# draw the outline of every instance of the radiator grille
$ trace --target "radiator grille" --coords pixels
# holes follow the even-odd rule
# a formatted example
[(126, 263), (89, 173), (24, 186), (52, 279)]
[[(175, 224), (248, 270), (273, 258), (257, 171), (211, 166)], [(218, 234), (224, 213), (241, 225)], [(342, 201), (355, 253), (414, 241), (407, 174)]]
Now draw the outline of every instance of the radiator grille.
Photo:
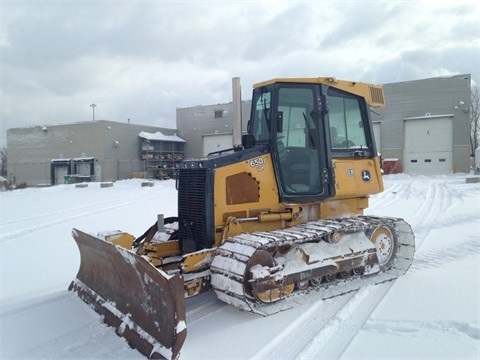
[(209, 200), (211, 184), (208, 180), (207, 169), (191, 168), (193, 169), (181, 169), (179, 172), (178, 195), (179, 236), (184, 252), (193, 251), (211, 247), (212, 240), (208, 240), (212, 237), (208, 234), (209, 222), (213, 215)]

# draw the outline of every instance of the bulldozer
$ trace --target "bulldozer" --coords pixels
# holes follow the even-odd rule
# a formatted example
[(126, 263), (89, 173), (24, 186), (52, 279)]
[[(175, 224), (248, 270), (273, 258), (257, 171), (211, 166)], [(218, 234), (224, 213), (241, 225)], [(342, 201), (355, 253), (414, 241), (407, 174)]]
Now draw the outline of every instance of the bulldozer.
[(311, 78), (278, 78), (254, 84), (247, 133), (241, 134), (241, 93), (239, 77), (232, 80), (234, 124), (233, 147), (196, 159), (184, 159), (175, 178), (178, 197), (178, 216), (165, 218), (159, 213), (154, 224), (139, 237), (117, 230), (89, 234), (73, 228), (72, 234), (79, 248), (81, 261), (79, 271), (69, 288), (101, 315), (133, 347), (149, 358), (178, 359), (186, 337), (186, 299), (213, 290), (219, 299), (240, 309), (265, 316), (273, 314), (296, 298), (319, 294), (321, 299), (334, 297), (367, 285), (390, 281), (405, 273), (412, 263), (415, 250), (414, 234), (409, 224), (400, 218), (364, 215), (370, 196), (384, 191), (380, 158), (376, 148), (371, 118), (372, 108), (386, 106), (382, 86), (327, 77)]

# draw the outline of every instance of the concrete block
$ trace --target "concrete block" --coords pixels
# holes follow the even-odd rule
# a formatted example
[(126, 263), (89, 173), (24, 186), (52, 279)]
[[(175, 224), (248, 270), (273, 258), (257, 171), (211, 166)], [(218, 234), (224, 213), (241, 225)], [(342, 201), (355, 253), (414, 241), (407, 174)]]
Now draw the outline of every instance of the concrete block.
[(480, 183), (480, 176), (470, 176), (466, 178), (466, 183)]

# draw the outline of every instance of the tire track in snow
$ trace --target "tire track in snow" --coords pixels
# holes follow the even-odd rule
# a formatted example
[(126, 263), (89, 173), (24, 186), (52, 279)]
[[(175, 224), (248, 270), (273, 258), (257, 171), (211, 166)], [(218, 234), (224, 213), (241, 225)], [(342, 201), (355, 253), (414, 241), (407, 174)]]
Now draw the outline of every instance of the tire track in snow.
[(446, 248), (440, 248), (436, 249), (416, 255), (415, 254), (414, 262), (408, 272), (413, 272), (429, 268), (435, 268), (447, 263), (456, 261), (463, 258), (471, 256), (480, 255), (480, 241), (472, 236), (462, 243), (456, 243)]
[(381, 194), (376, 195), (371, 198), (369, 208), (374, 209), (376, 213), (383, 208), (387, 207), (392, 204), (399, 200), (399, 194), (409, 193), (411, 187), (411, 183), (396, 183), (391, 187), (386, 188)]
[(15, 317), (26, 313), (35, 312), (39, 308), (47, 306), (57, 306), (65, 301), (65, 296), (69, 293), (62, 291), (62, 293), (55, 293), (51, 295), (39, 296), (39, 297), (22, 301), (8, 302), (2, 303), (0, 314), (1, 318), (4, 319), (10, 317)]
[(200, 320), (204, 317), (209, 316), (215, 312), (219, 311), (226, 306), (231, 306), (219, 300), (218, 299), (213, 290), (199, 295), (186, 299), (186, 321), (188, 325), (198, 320)]
[(419, 224), (424, 224), (427, 220), (433, 216), (432, 211), (436, 211), (437, 207), (435, 206), (438, 202), (437, 195), (437, 190), (436, 183), (430, 183), (424, 195), (425, 199), (420, 207), (414, 211), (413, 215), (407, 220), (413, 227)]
[(297, 357), (300, 360), (318, 359), (322, 358), (335, 359), (340, 358), (351, 342), (358, 333), (393, 285), (394, 281), (385, 283), (360, 289), (350, 300), (346, 305), (341, 307), (340, 309), (316, 335)]
[(458, 335), (462, 336), (466, 336), (474, 340), (480, 340), (480, 329), (479, 327), (468, 323), (455, 321), (411, 321), (389, 320), (368, 320), (365, 324), (362, 330), (371, 332), (384, 334), (387, 333), (394, 335), (402, 335), (425, 331), (425, 330)]
[(454, 226), (458, 226), (464, 224), (468, 224), (479, 221), (479, 212), (468, 214), (463, 214), (458, 216), (448, 217), (439, 217), (429, 222), (415, 226), (415, 232), (429, 233), (432, 230), (446, 228)]
[[(445, 215), (453, 204), (452, 198), (452, 194), (448, 191), (446, 182), (431, 181), (426, 183), (428, 186), (425, 196), (425, 200), (421, 206), (416, 210), (410, 218), (405, 220), (410, 223), (414, 231), (416, 238), (416, 252), (422, 247), (423, 242), (430, 232), (433, 224), (441, 224), (441, 226), (445, 226), (445, 221), (443, 221)], [(425, 184), (423, 181), (421, 184)]]
[[(260, 351), (249, 358), (253, 359), (292, 359), (297, 357), (317, 335), (326, 326), (330, 323), (331, 319), (335, 317), (348, 302), (355, 296), (356, 292), (352, 292), (342, 296), (327, 300), (319, 301), (315, 303), (292, 323), (282, 331), (266, 346)], [(302, 334), (301, 338), (297, 334)]]
[[(67, 216), (57, 217), (53, 220), (48, 221), (41, 224), (28, 227), (21, 226), (23, 227), (20, 229), (0, 234), (0, 243), (4, 244), (20, 236), (59, 225), (68, 221), (109, 211), (141, 202), (147, 199), (150, 200), (162, 197), (163, 193), (154, 196), (151, 193), (140, 196), (142, 197), (135, 196), (133, 200), (126, 201), (124, 197), (120, 200), (110, 201), (111, 205), (106, 206), (104, 205), (101, 206), (97, 204), (87, 205), (73, 209), (69, 209), (76, 214)], [(46, 217), (51, 218), (51, 214), (40, 216), (37, 218)], [(65, 214), (65, 210), (59, 212), (61, 214)], [(81, 210), (81, 212), (77, 213), (73, 210)], [(21, 222), (29, 221), (24, 219), (23, 218)]]
[[(65, 290), (51, 295), (34, 298), (23, 302), (6, 305), (6, 311), (2, 311), (0, 316), (2, 325), (10, 330), (1, 336), (4, 342), (1, 354), (7, 358), (31, 358), (34, 353), (36, 358), (83, 358), (87, 357), (100, 358), (120, 358), (129, 352), (129, 358), (143, 358), (138, 352), (130, 348), (126, 341), (116, 335), (114, 329), (103, 324), (100, 316), (95, 313), (85, 304), (73, 294)], [(21, 341), (24, 337), (31, 341)], [(21, 342), (21, 346), (15, 345)]]
[[(21, 358), (28, 358), (29, 354), (35, 353), (37, 358), (79, 359), (84, 357), (80, 355), (87, 347), (89, 349), (88, 354), (88, 358), (97, 358), (101, 359), (125, 357), (125, 352), (137, 352), (130, 348), (127, 341), (120, 337), (116, 337), (119, 339), (109, 339), (115, 335), (114, 329), (103, 324), (99, 324), (96, 322), (85, 324), (81, 326), (73, 327), (68, 331), (63, 332), (59, 335), (34, 347), (34, 350), (27, 345), (12, 357)], [(138, 359), (144, 358), (138, 353)], [(130, 359), (135, 357), (134, 354)], [(98, 321), (101, 321), (99, 317)]]
[[(67, 209), (61, 209), (54, 211), (50, 211), (46, 213), (37, 214), (33, 216), (28, 216), (20, 218), (13, 219), (9, 221), (3, 222), (0, 224), (3, 226), (11, 226), (17, 224), (22, 224), (38, 220), (38, 219), (56, 217), (60, 215), (64, 215), (67, 210), (73, 212), (80, 210), (84, 211), (88, 209), (94, 208), (98, 208), (100, 205), (122, 203), (120, 202), (125, 201), (125, 197), (116, 197), (118, 198), (110, 199), (107, 201), (102, 201), (102, 204), (96, 203), (91, 203)], [(151, 194), (143, 194), (141, 195), (142, 199), (149, 198)], [(129, 196), (129, 198), (140, 198), (140, 196), (136, 195), (134, 196)], [(46, 208), (47, 211), (52, 209)]]
[(260, 351), (249, 358), (255, 359), (297, 359), (338, 358), (345, 350), (372, 313), (388, 292), (394, 282), (389, 282), (383, 284), (370, 286), (332, 299), (316, 302), (292, 323), (282, 331)]

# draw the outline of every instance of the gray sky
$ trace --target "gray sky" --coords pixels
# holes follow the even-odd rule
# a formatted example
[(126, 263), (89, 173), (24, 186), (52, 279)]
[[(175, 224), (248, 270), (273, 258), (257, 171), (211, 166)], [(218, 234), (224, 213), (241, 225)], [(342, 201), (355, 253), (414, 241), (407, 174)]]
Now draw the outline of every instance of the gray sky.
[(251, 99), (251, 84), (276, 77), (305, 77), (332, 76), (342, 79), (382, 84), (456, 74), (471, 73), (473, 83), (478, 84), (480, 73), (480, 5), (475, 1), (225, 1), (94, 1), (82, 0), (42, 1), (0, 0), (0, 58), (1, 64), (0, 103), (1, 107), (0, 147), (6, 146), (6, 132), (8, 128), (58, 124), (92, 120), (92, 103), (96, 103), (95, 118), (144, 124), (175, 128), (176, 108), (231, 102), (231, 77), (241, 77), (243, 99)]

